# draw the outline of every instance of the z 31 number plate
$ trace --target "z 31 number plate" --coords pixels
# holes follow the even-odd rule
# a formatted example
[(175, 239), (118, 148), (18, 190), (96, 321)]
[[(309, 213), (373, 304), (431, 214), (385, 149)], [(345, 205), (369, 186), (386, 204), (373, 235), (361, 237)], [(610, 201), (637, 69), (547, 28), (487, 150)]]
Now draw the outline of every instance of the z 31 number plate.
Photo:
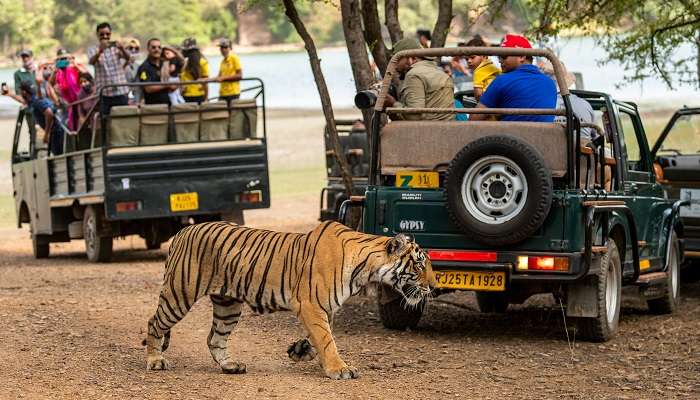
[(199, 208), (198, 203), (198, 192), (190, 192), (188, 193), (175, 193), (170, 195), (170, 208), (172, 212), (197, 210)]
[(435, 276), (437, 283), (437, 287), (441, 288), (458, 289), (482, 291), (505, 291), (506, 288), (505, 283), (506, 277), (504, 272), (497, 271), (493, 272), (479, 271), (444, 271), (434, 271)]
[(396, 187), (407, 188), (439, 188), (439, 173), (432, 171), (400, 171), (396, 173)]

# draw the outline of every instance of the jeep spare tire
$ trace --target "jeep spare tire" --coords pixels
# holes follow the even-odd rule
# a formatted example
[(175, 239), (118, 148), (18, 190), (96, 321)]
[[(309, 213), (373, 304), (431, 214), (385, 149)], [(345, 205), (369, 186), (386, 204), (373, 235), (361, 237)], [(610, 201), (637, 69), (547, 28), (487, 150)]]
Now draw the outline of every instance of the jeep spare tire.
[(457, 153), (447, 169), (446, 184), (447, 208), (452, 219), (460, 230), (478, 242), (492, 246), (517, 243), (532, 235), (543, 223), (549, 212), (552, 199), (552, 182), (551, 173), (539, 151), (521, 140), (508, 135), (485, 136), (470, 143)]

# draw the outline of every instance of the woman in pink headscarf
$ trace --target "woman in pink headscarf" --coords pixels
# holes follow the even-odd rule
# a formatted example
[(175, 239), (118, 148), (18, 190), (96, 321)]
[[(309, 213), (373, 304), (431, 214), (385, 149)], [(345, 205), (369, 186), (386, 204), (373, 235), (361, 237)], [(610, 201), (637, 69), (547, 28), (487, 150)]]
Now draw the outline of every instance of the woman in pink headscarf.
[[(51, 83), (64, 104), (72, 103), (78, 100), (81, 89), (79, 81), (79, 75), (81, 70), (75, 63), (72, 56), (64, 49), (62, 48), (57, 51), (57, 56), (55, 64), (56, 68), (54, 73), (50, 79)], [(78, 110), (76, 105), (67, 109), (67, 123), (68, 127), (72, 132), (78, 129)]]

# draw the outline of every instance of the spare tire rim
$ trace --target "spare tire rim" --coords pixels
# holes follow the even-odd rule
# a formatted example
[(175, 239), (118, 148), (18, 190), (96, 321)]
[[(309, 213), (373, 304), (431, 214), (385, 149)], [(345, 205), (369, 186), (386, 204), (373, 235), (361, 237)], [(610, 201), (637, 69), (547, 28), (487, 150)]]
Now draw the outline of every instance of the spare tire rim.
[(606, 318), (609, 325), (612, 325), (618, 313), (618, 292), (619, 288), (618, 275), (616, 271), (617, 266), (608, 259), (606, 274), (606, 294), (605, 298), (606, 304)]
[(471, 165), (464, 175), (461, 188), (462, 201), (468, 213), (478, 220), (488, 224), (500, 224), (508, 221), (520, 214), (526, 202), (528, 191), (527, 180), (521, 168), (511, 159), (501, 156), (492, 155), (481, 158)]

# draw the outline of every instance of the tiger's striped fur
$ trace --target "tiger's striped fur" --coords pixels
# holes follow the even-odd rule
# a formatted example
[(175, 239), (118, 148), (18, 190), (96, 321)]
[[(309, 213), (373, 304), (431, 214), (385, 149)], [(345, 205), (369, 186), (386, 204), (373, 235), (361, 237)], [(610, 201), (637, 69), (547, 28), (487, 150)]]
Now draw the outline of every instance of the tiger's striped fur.
[(163, 285), (155, 315), (148, 321), (147, 352), (147, 369), (167, 369), (169, 365), (162, 355), (169, 343), (171, 328), (181, 320), (199, 298), (209, 295), (213, 305), (213, 323), (208, 339), (208, 346), (215, 361), (228, 373), (244, 373), (245, 365), (232, 359), (227, 350), (227, 339), (238, 321), (244, 302), (255, 312), (294, 311), (308, 337), (293, 344), (287, 352), (294, 361), (313, 359), (318, 352), (320, 363), (327, 376), (336, 379), (357, 378), (357, 370), (340, 359), (331, 331), (332, 316), (348, 298), (370, 282), (385, 284), (402, 293), (408, 306), (419, 304), (430, 291), (434, 278), (429, 259), (410, 237), (400, 234), (393, 238), (360, 233), (334, 222), (325, 222), (307, 234), (277, 232), (248, 228), (225, 222), (196, 224), (181, 230), (173, 240), (167, 260)]

